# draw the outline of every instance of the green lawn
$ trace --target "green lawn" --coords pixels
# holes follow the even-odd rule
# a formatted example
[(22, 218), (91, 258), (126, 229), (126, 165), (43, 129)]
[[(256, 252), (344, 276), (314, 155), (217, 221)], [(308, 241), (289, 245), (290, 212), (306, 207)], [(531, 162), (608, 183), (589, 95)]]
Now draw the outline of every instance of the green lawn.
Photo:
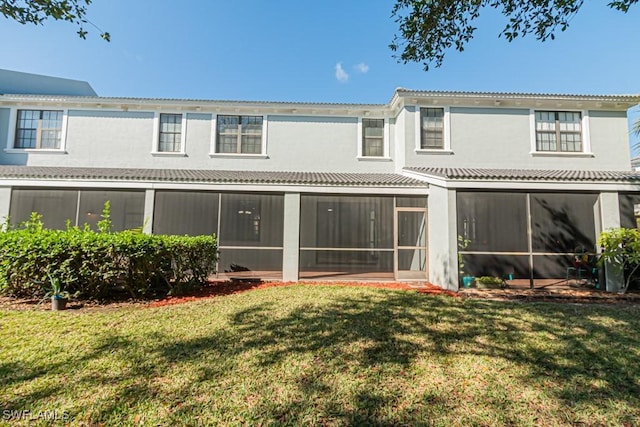
[[(0, 424), (8, 421), (7, 410), (28, 410), (33, 415), (47, 410), (69, 415), (70, 424), (213, 425), (354, 425), (638, 425), (640, 418), (640, 308), (498, 302), (427, 296), (410, 292), (356, 287), (294, 286), (267, 289), (166, 307), (55, 312), (0, 311), (0, 418)], [(35, 423), (50, 424), (43, 417)]]

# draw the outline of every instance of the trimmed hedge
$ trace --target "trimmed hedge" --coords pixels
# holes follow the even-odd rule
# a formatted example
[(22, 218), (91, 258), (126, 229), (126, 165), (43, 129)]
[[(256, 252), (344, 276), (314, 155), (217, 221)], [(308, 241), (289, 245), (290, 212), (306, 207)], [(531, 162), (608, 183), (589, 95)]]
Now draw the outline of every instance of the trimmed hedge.
[(217, 258), (217, 242), (214, 236), (174, 236), (142, 234), (138, 231), (109, 232), (104, 229), (96, 233), (88, 228), (69, 227), (65, 230), (44, 229), (37, 215), (33, 215), (32, 220), (22, 224), (20, 229), (10, 229), (0, 232), (0, 294), (17, 297), (42, 297), (50, 289), (50, 276), (58, 279), (64, 284), (64, 290), (80, 298), (93, 299), (109, 299), (125, 292), (134, 299), (167, 294), (178, 294), (187, 287), (204, 285), (209, 274), (215, 273), (215, 265)]

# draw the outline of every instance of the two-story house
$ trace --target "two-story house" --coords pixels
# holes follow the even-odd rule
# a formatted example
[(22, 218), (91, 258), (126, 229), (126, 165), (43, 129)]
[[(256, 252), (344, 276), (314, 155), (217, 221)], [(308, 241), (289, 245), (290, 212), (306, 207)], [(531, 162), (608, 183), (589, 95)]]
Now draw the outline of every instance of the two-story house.
[[(640, 102), (640, 96), (416, 91), (398, 88), (386, 105), (195, 100), (98, 97), (90, 94), (64, 93), (30, 94), (5, 92), (0, 99), (0, 215), (18, 223), (38, 211), (47, 227), (64, 227), (67, 220), (76, 225), (97, 223), (105, 200), (109, 200), (115, 229), (142, 227), (145, 232), (180, 234), (217, 234), (220, 247), (219, 274), (286, 280), (427, 280), (452, 290), (459, 287), (459, 260), (464, 263), (464, 272), (478, 276), (511, 274), (534, 285), (543, 279), (564, 279), (576, 251), (595, 251), (598, 232), (611, 227), (634, 224), (634, 204), (640, 204), (640, 176), (630, 170), (626, 109)], [(620, 284), (619, 276), (609, 271), (607, 288), (614, 291)]]

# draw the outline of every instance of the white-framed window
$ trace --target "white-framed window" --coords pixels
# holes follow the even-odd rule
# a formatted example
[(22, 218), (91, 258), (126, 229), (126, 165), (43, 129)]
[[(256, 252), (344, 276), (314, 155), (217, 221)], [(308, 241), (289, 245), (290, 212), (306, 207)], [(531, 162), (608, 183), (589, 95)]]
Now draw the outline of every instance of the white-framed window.
[(389, 125), (387, 119), (381, 118), (367, 118), (358, 119), (358, 159), (389, 159)]
[(424, 106), (426, 107), (416, 107), (416, 114), (415, 118), (416, 124), (416, 152), (421, 153), (444, 153), (451, 154), (450, 133), (450, 109), (447, 107)]
[(570, 110), (531, 110), (531, 125), (532, 153), (543, 155), (549, 155), (566, 154), (571, 155), (590, 154), (590, 147), (588, 121), (588, 112), (584, 111)]
[(573, 111), (535, 111), (536, 135), (536, 151), (543, 152), (583, 152), (582, 136), (581, 113)]
[(266, 121), (264, 116), (238, 115), (219, 115), (216, 117), (215, 142), (215, 154), (238, 155), (265, 155), (265, 127)]
[(182, 114), (173, 114), (161, 113), (159, 116), (159, 137), (158, 152), (182, 152)]
[(170, 156), (177, 155), (185, 156), (186, 132), (187, 118), (185, 113), (180, 112), (176, 113), (172, 112), (156, 112), (154, 115), (154, 126), (152, 152), (153, 155), (166, 155)]
[(362, 155), (365, 157), (380, 157), (384, 156), (384, 119), (374, 119), (364, 118), (362, 121)]
[(421, 108), (420, 111), (421, 135), (420, 142), (420, 149), (444, 149), (444, 108)]
[(15, 132), (12, 139), (12, 146), (8, 147), (19, 150), (61, 150), (63, 145), (63, 134), (66, 116), (63, 110), (47, 110), (19, 109), (16, 113), (16, 121)]

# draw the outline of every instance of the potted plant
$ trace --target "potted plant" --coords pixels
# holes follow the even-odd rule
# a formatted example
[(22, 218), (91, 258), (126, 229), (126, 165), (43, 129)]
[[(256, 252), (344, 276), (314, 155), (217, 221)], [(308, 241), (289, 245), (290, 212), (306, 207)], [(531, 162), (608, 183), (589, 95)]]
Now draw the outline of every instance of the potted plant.
[(465, 288), (469, 288), (473, 285), (475, 278), (474, 276), (467, 274), (466, 275), (463, 254), (459, 253), (465, 250), (471, 242), (471, 240), (467, 239), (460, 235), (458, 235), (458, 259), (459, 275), (462, 279), (463, 287)]
[(52, 310), (55, 311), (66, 310), (66, 305), (69, 299), (69, 293), (63, 289), (63, 286), (59, 278), (49, 275), (51, 290), (45, 295), (44, 299), (51, 297), (52, 306)]
[(497, 289), (505, 287), (505, 283), (504, 279), (500, 277), (490, 276), (483, 276), (476, 279), (476, 286), (480, 289)]

